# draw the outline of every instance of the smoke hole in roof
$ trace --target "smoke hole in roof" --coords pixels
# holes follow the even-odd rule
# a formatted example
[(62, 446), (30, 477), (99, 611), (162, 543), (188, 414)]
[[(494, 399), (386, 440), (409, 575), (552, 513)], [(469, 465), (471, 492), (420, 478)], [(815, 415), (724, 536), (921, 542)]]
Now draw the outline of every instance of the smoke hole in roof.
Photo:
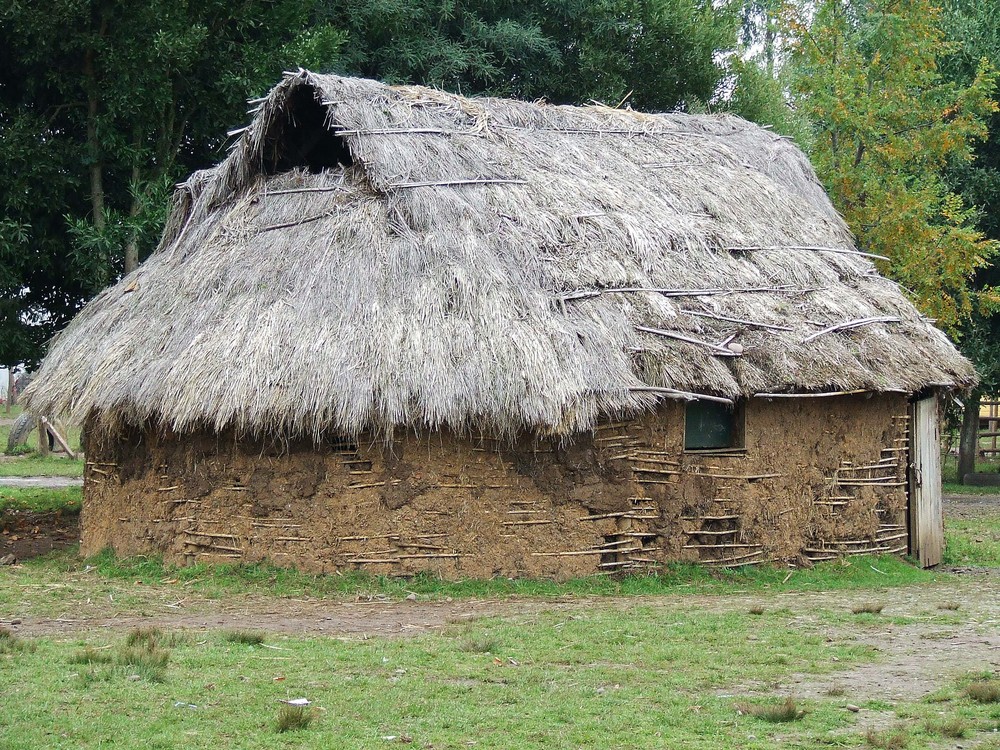
[(352, 166), (353, 160), (346, 142), (327, 126), (327, 110), (317, 99), (317, 92), (312, 86), (300, 85), (291, 90), (285, 103), (285, 121), (280, 125), (271, 152), (265, 159), (265, 173), (270, 175), (298, 168), (306, 168), (312, 173), (318, 173), (324, 170)]

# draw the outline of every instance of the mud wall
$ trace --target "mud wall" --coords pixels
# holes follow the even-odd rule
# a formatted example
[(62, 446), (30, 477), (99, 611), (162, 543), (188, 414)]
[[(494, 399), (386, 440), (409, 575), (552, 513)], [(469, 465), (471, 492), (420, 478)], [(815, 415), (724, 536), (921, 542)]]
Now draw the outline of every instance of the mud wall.
[(782, 560), (817, 560), (858, 552), (906, 552), (907, 403), (904, 396), (875, 395), (815, 399), (753, 400), (745, 406), (745, 449), (684, 452), (684, 405), (672, 403), (635, 421), (606, 424), (568, 444), (525, 436), (512, 444), (481, 436), (400, 433), (394, 442), (331, 440), (322, 445), (236, 438), (233, 434), (174, 435), (166, 429), (110, 431), (95, 423), (88, 431), (82, 551), (88, 555), (110, 546), (123, 555), (157, 552), (173, 563), (268, 561), (316, 572), (356, 569), (401, 576), (428, 569), (448, 578), (508, 576), (568, 576), (650, 569), (677, 559), (732, 566)]

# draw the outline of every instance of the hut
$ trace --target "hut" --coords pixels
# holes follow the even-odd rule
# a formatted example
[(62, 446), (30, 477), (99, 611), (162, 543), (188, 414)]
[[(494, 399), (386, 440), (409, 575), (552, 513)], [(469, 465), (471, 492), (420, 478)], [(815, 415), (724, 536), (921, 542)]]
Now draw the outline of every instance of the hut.
[(37, 412), (70, 414), (87, 425), (82, 552), (159, 553), (171, 562), (264, 560), (314, 571), (361, 569), (384, 575), (433, 571), (445, 577), (554, 576), (649, 570), (678, 559), (720, 566), (826, 559), (863, 552), (913, 552), (928, 566), (941, 556), (936, 403), (943, 392), (974, 383), (974, 369), (853, 242), (805, 157), (789, 140), (733, 116), (698, 116), (469, 98), (434, 90), (298, 71), (287, 76), (261, 101), (224, 162), (180, 184), (160, 247), (140, 268), (95, 298), (55, 340), (28, 397)]

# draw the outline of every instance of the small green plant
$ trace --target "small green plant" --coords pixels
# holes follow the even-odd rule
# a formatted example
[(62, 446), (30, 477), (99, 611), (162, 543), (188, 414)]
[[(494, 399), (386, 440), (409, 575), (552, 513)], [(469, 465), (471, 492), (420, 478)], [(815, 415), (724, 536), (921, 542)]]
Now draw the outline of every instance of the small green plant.
[(927, 722), (924, 727), (928, 733), (956, 739), (966, 737), (970, 732), (971, 728), (968, 722), (960, 717), (956, 717), (949, 720), (938, 722)]
[(311, 723), (315, 716), (314, 712), (306, 706), (284, 704), (279, 710), (276, 723), (276, 732), (281, 733), (299, 730), (307, 728)]
[(92, 647), (88, 646), (71, 655), (69, 659), (69, 664), (104, 664), (111, 663), (114, 659), (113, 654), (105, 650), (98, 650)]
[(858, 604), (853, 606), (851, 610), (853, 614), (879, 614), (884, 610), (884, 605), (872, 602)]
[(1000, 703), (1000, 680), (996, 679), (990, 679), (986, 680), (980, 680), (972, 683), (966, 687), (965, 692), (966, 696), (976, 702), (984, 704), (996, 703)]
[(26, 444), (22, 444), (13, 447), (5, 451), (6, 455), (13, 456), (25, 456), (33, 454), (36, 452), (34, 448), (32, 448)]
[(800, 719), (805, 715), (805, 711), (799, 708), (795, 700), (789, 696), (782, 702), (778, 704), (754, 704), (747, 702), (740, 702), (734, 705), (739, 713), (755, 717), (764, 721), (775, 723), (791, 722)]
[(896, 729), (880, 732), (870, 729), (865, 734), (865, 741), (869, 746), (878, 750), (904, 750), (909, 744), (909, 735), (905, 729)]
[(846, 695), (846, 690), (843, 686), (837, 685), (833, 685), (825, 691), (825, 695), (831, 697), (840, 697)]
[(260, 632), (248, 630), (230, 630), (223, 633), (223, 639), (228, 642), (232, 643), (250, 645), (254, 646), (263, 644), (266, 636)]

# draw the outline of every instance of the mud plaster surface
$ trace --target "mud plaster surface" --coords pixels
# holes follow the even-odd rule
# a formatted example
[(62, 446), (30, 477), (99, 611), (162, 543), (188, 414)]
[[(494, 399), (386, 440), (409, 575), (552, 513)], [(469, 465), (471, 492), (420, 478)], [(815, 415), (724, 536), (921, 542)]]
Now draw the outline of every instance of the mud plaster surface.
[(675, 559), (736, 566), (774, 560), (808, 561), (847, 552), (905, 550), (906, 399), (900, 395), (749, 402), (744, 413), (745, 449), (722, 454), (684, 452), (684, 405), (670, 403), (654, 414), (629, 422), (605, 425), (569, 444), (523, 436), (512, 444), (483, 436), (401, 434), (392, 442), (330, 440), (324, 445), (241, 439), (231, 434), (178, 436), (165, 429), (111, 433), (89, 428), (82, 528), (84, 555), (109, 546), (126, 555), (157, 551), (173, 563), (269, 561), (318, 573), (360, 568), (376, 573), (410, 575), (426, 569), (447, 578), (507, 576), (564, 578), (603, 572), (646, 570)]

